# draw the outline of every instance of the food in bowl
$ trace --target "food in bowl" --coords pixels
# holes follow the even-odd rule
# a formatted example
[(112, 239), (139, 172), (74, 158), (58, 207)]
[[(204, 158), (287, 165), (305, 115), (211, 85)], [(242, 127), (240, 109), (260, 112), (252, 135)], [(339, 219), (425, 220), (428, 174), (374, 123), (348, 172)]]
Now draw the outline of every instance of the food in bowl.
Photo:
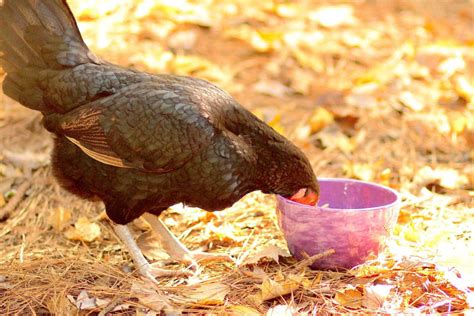
[(319, 179), (320, 187), (320, 199), (317, 206), (305, 205), (277, 195), (277, 211), (280, 228), (282, 229), (290, 251), (293, 256), (300, 260), (305, 258), (305, 254), (311, 256), (332, 249), (336, 250), (334, 254), (315, 262), (312, 267), (318, 269), (348, 269), (365, 262), (370, 255), (376, 255), (384, 248), (387, 237), (389, 238), (398, 217), (400, 205), (400, 196), (395, 190), (378, 184), (350, 179), (327, 178)]

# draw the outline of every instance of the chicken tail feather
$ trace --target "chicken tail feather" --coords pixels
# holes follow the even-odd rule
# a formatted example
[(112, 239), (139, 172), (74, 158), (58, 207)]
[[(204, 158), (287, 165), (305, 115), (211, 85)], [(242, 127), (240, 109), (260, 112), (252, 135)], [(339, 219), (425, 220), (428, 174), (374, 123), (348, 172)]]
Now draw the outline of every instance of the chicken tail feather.
[(38, 74), (41, 70), (48, 69), (59, 70), (90, 62), (99, 63), (98, 58), (90, 52), (83, 40), (69, 6), (65, 0), (3, 0), (3, 5), (0, 0), (0, 66), (7, 72), (7, 76), (3, 83), (4, 93), (28, 107), (41, 111), (47, 111), (47, 107), (44, 103), (42, 93), (38, 86)]

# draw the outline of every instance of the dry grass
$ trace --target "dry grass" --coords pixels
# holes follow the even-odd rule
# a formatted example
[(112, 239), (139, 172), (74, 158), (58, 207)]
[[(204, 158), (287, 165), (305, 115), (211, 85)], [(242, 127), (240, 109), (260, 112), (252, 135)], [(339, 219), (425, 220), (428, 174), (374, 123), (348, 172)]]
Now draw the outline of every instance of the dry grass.
[[(322, 26), (307, 16), (308, 12), (328, 4), (305, 1), (287, 5), (264, 1), (209, 1), (199, 5), (186, 1), (178, 8), (159, 0), (113, 2), (73, 1), (73, 9), (79, 17), (84, 36), (95, 52), (111, 61), (149, 71), (188, 74), (206, 78), (229, 90), (240, 102), (263, 116), (270, 124), (290, 137), (307, 152), (318, 176), (353, 177), (389, 185), (403, 193), (403, 205), (393, 240), (382, 255), (348, 272), (312, 271), (288, 256), (278, 262), (264, 259), (257, 265), (237, 266), (227, 263), (208, 263), (196, 277), (161, 279), (157, 288), (147, 285), (132, 271), (128, 255), (120, 246), (102, 213), (102, 205), (82, 201), (59, 188), (51, 175), (47, 157), (51, 149), (51, 138), (39, 125), (40, 117), (0, 95), (0, 169), (1, 211), (13, 209), (9, 217), (0, 224), (0, 314), (125, 314), (153, 315), (153, 311), (249, 315), (269, 312), (324, 314), (347, 313), (459, 313), (473, 307), (474, 177), (473, 158), (474, 136), (474, 60), (471, 4), (462, 1), (433, 3), (396, 1), (357, 2), (348, 6), (354, 8), (355, 23), (336, 27)], [(273, 198), (253, 192), (228, 210), (216, 213), (172, 209), (165, 216), (165, 222), (190, 248), (229, 253), (240, 262), (272, 244), (285, 250), (285, 241), (277, 225)], [(100, 227), (100, 236), (92, 242), (68, 240), (64, 232), (82, 215)], [(282, 294), (262, 301), (262, 283), (284, 288)], [(327, 121), (313, 115), (314, 108), (324, 108), (330, 113)], [(134, 226), (137, 237), (148, 229), (139, 219)], [(201, 296), (200, 289), (210, 292), (216, 288), (225, 295)], [(67, 213), (73, 216), (58, 221), (54, 216)]]

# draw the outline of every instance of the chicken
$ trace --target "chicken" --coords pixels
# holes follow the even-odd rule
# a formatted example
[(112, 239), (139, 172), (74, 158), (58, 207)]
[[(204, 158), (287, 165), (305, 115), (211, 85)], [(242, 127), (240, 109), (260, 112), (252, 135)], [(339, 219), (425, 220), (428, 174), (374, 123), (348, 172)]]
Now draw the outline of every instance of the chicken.
[(318, 182), (308, 160), (300, 149), (256, 117), (225, 92), (209, 82), (195, 78), (171, 75), (153, 75), (111, 64), (94, 55), (85, 44), (67, 2), (63, 0), (4, 0), (0, 10), (0, 64), (7, 74), (3, 84), (4, 93), (25, 106), (43, 113), (43, 126), (55, 136), (52, 166), (56, 178), (65, 189), (85, 199), (98, 198), (104, 202), (108, 217), (112, 220), (116, 234), (127, 247), (139, 271), (150, 279), (175, 272), (152, 267), (144, 258), (126, 225), (143, 214), (172, 258), (194, 264), (212, 254), (189, 252), (169, 231), (158, 217), (166, 208), (179, 203), (212, 211), (226, 209), (248, 193), (256, 190), (290, 197), (295, 194), (315, 202), (319, 193)]

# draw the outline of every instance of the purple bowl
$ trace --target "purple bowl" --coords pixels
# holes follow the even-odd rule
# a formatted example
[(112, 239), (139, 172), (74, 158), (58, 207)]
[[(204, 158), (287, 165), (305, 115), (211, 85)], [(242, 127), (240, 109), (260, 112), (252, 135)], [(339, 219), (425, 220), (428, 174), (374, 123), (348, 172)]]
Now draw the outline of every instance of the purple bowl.
[(394, 190), (381, 185), (350, 179), (337, 179), (328, 178), (320, 180), (320, 200), (317, 207), (300, 204), (277, 195), (277, 211), (280, 228), (282, 229), (290, 251), (293, 256), (299, 260), (304, 258), (303, 252), (310, 256), (332, 249), (336, 250), (333, 255), (317, 261), (311, 267), (317, 269), (336, 269), (340, 268), (349, 269), (364, 262), (372, 254), (376, 255), (382, 250), (386, 240), (390, 235), (398, 217), (400, 206), (400, 198), (398, 193)]

